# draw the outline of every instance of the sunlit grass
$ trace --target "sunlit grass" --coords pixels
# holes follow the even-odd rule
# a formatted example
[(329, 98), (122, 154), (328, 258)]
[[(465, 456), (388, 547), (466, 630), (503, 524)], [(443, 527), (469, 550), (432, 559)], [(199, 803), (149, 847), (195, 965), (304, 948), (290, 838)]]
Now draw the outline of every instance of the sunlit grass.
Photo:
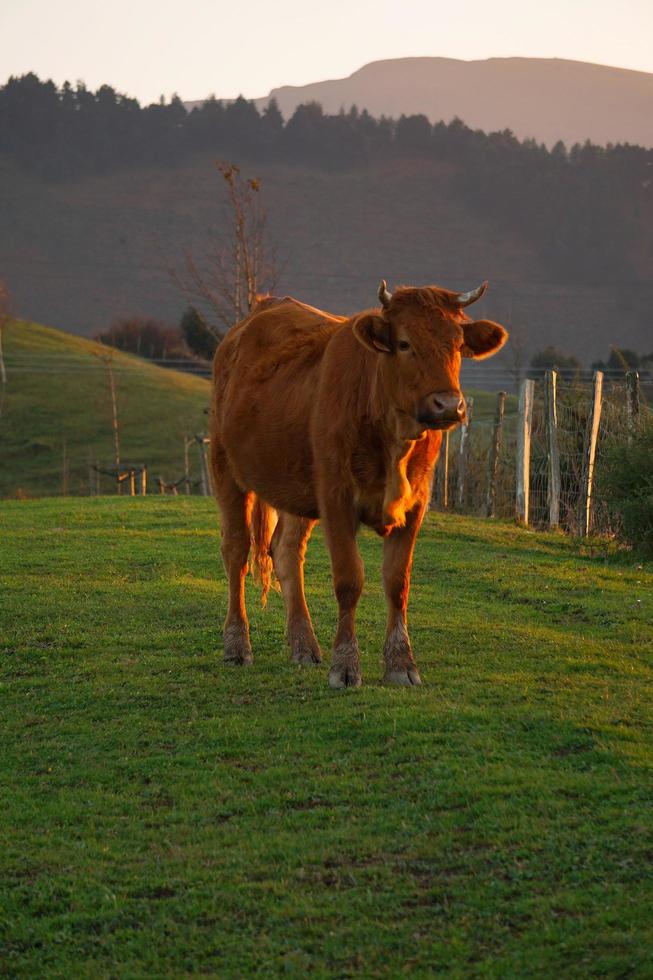
[[(226, 601), (214, 505), (199, 498), (12, 502), (0, 504), (0, 631), (2, 720), (0, 850), (0, 965), (9, 976), (331, 976), (649, 976), (653, 949), (651, 865), (653, 728), (651, 570), (627, 554), (589, 557), (562, 535), (534, 535), (504, 523), (431, 515), (418, 542), (411, 607), (411, 634), (425, 686), (409, 690), (381, 686), (384, 603), (380, 582), (381, 543), (372, 533), (360, 535), (368, 580), (359, 615), (365, 687), (336, 693), (326, 686), (326, 667), (303, 670), (288, 664), (281, 597), (273, 593), (264, 612), (254, 586), (248, 584), (255, 666), (244, 671), (222, 666), (219, 635)], [(309, 546), (306, 591), (326, 656), (336, 621), (326, 551), (318, 528)]]

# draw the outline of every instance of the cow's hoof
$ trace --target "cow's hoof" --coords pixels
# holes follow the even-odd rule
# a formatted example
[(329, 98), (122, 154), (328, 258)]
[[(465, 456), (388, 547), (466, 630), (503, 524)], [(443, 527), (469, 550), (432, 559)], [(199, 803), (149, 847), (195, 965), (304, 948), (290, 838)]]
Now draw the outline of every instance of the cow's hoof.
[(245, 650), (227, 649), (225, 646), (224, 657), (224, 663), (228, 665), (239, 666), (251, 666), (253, 663), (253, 655), (251, 650), (243, 649)]
[(309, 636), (305, 634), (301, 634), (290, 638), (290, 644), (291, 652), (290, 656), (291, 662), (300, 665), (305, 665), (310, 666), (322, 663), (322, 657), (319, 645), (314, 636)]
[(310, 666), (318, 665), (323, 661), (319, 647), (315, 649), (304, 646), (302, 647), (297, 647), (292, 650), (291, 657), (292, 662), (299, 665)]
[(247, 653), (247, 652), (236, 654), (225, 652), (224, 658), (224, 662), (226, 665), (237, 666), (253, 666), (253, 656), (251, 652)]
[(225, 664), (237, 666), (251, 666), (253, 662), (252, 650), (247, 632), (241, 628), (236, 626), (225, 628), (224, 635), (224, 660)]
[(329, 672), (328, 683), (331, 688), (336, 689), (341, 689), (349, 687), (360, 687), (362, 684), (362, 677), (360, 669), (357, 665), (334, 665)]
[(417, 667), (411, 666), (404, 669), (397, 669), (387, 670), (384, 677), (384, 682), (388, 684), (393, 684), (403, 686), (416, 686), (421, 685), (421, 680)]
[(360, 668), (360, 658), (357, 640), (353, 638), (334, 647), (332, 664), (328, 679), (329, 686), (334, 689), (340, 689), (348, 687), (361, 687), (362, 679)]

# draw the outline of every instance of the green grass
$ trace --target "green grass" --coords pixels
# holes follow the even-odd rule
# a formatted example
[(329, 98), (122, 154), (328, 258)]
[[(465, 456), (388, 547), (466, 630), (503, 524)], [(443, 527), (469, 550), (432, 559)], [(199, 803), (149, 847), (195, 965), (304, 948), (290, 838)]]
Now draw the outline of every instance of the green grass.
[[(0, 419), (0, 497), (48, 495), (62, 493), (65, 453), (69, 493), (89, 493), (89, 466), (96, 461), (109, 467), (114, 461), (111, 399), (107, 371), (96, 355), (112, 353), (120, 431), (121, 459), (124, 463), (147, 463), (152, 488), (157, 475), (170, 482), (181, 477), (184, 467), (183, 437), (207, 430), (207, 419), (204, 410), (210, 401), (208, 380), (163, 368), (62, 331), (23, 321), (12, 321), (4, 328), (3, 343), (8, 377)], [(190, 456), (194, 479), (199, 476), (197, 450), (191, 448)], [(102, 486), (107, 493), (111, 482), (103, 477)]]
[[(0, 972), (13, 977), (357, 976), (374, 977), (649, 977), (653, 974), (652, 571), (626, 554), (580, 553), (569, 539), (461, 517), (429, 517), (418, 543), (411, 608), (412, 638), (425, 685), (417, 690), (380, 685), (384, 608), (379, 582), (380, 540), (360, 535), (368, 581), (359, 611), (365, 685), (360, 691), (333, 692), (326, 685), (327, 666), (302, 670), (287, 663), (281, 599), (274, 593), (265, 612), (248, 586), (255, 664), (251, 669), (224, 668), (219, 656), (225, 591), (213, 502), (194, 498), (100, 499), (0, 503), (0, 629), (2, 721), (0, 847)], [(320, 640), (327, 653), (336, 618), (324, 544), (318, 528), (309, 547), (307, 589)]]
[[(473, 398), (473, 421), (489, 421), (494, 419), (496, 413), (497, 397), (497, 392), (484, 391), (476, 389), (468, 388), (463, 385), (463, 389), (467, 398)], [(507, 394), (504, 410), (507, 416), (514, 414), (517, 410), (518, 400), (516, 396)]]

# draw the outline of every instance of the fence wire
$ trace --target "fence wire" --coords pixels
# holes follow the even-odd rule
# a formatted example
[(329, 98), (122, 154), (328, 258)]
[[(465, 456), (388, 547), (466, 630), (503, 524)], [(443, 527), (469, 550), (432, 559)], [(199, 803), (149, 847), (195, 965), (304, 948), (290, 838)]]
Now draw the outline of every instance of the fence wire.
[[(557, 416), (557, 436), (560, 466), (559, 526), (568, 533), (579, 534), (582, 528), (584, 494), (583, 487), (589, 426), (591, 422), (594, 387), (589, 381), (566, 381), (558, 379), (556, 400)], [(461, 431), (450, 433), (449, 445), (447, 509), (482, 517), (488, 513), (489, 463), (495, 425), (493, 414), (487, 407), (483, 415), (473, 414), (467, 440), (467, 455), (464, 465), (464, 485), (461, 490)], [(590, 529), (594, 533), (611, 536), (616, 534), (618, 518), (611, 514), (596, 479), (605, 451), (615, 442), (626, 442), (630, 432), (627, 408), (627, 387), (623, 376), (619, 379), (604, 379), (601, 410), (594, 465)], [(534, 382), (534, 393), (530, 456), (529, 501), (529, 524), (537, 528), (549, 527), (550, 509), (549, 491), (550, 475), (546, 414), (545, 379)], [(501, 444), (497, 465), (493, 512), (496, 517), (513, 518), (516, 512), (517, 452), (518, 412), (514, 404), (508, 406), (504, 415)], [(433, 506), (445, 510), (442, 482), (445, 447), (443, 447), (434, 482)], [(639, 410), (642, 416), (652, 413), (643, 396)]]
[[(446, 506), (442, 475), (446, 456), (443, 447), (434, 483), (434, 506), (483, 517), (490, 513), (509, 520), (515, 516), (519, 419), (515, 396), (506, 397), (492, 506), (489, 506), (490, 459), (495, 437), (495, 394), (488, 391), (490, 374), (483, 374), (484, 393), (477, 393), (465, 442), (460, 428), (450, 433), (448, 441), (448, 476)], [(5, 464), (21, 457), (22, 488), (0, 479), (0, 494), (29, 495), (46, 492), (80, 495), (117, 492), (116, 480), (96, 470), (108, 467), (106, 437), (101, 444), (82, 447), (74, 437), (68, 452), (65, 437), (51, 434), (5, 450)], [(587, 437), (593, 402), (593, 382), (583, 375), (571, 380), (557, 377), (557, 436), (560, 466), (559, 526), (573, 535), (583, 530), (583, 485)], [(184, 480), (187, 447), (181, 439), (156, 448), (143, 439), (144, 428), (130, 420), (126, 425), (121, 419), (121, 432), (132, 449), (129, 465), (147, 464), (149, 474), (148, 493), (160, 488), (180, 492), (202, 492), (208, 482), (195, 448), (188, 461), (189, 481)], [(529, 524), (540, 529), (550, 525), (550, 470), (546, 414), (545, 379), (535, 379), (530, 453)], [(605, 375), (594, 472), (598, 474), (605, 451), (616, 442), (625, 443), (630, 436), (625, 376)], [(69, 384), (83, 372), (90, 372), (101, 382), (107, 366), (96, 359), (15, 354), (6, 358), (8, 368), (23, 378), (29, 373), (58, 372)], [(601, 496), (600, 482), (595, 480), (589, 528), (599, 534), (613, 535), (617, 530), (616, 519)], [(117, 379), (123, 374), (126, 380), (140, 363), (118, 358), (111, 363)], [(653, 400), (650, 377), (642, 376), (640, 414), (651, 414), (646, 395)], [(107, 393), (99, 382), (89, 397), (102, 400), (107, 417)]]

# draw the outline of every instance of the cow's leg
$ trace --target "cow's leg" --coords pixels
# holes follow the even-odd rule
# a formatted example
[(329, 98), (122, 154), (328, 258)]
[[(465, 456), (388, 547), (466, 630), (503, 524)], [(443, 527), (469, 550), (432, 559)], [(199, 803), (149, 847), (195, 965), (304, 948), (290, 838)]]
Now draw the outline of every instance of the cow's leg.
[(359, 649), (355, 631), (355, 610), (363, 588), (364, 576), (363, 565), (356, 542), (357, 521), (352, 513), (330, 515), (324, 509), (322, 515), (325, 534), (331, 557), (334, 588), (339, 609), (338, 625), (334, 644), (332, 664), (329, 675), (329, 684), (332, 688), (357, 687), (362, 684)]
[(407, 628), (406, 614), (410, 583), (410, 577), (415, 539), (423, 518), (425, 507), (421, 505), (407, 514), (406, 523), (404, 527), (394, 529), (384, 541), (383, 582), (386, 595), (388, 613), (386, 637), (384, 652), (386, 682), (404, 685), (419, 685), (421, 681), (413, 656)]
[(221, 512), (221, 551), (228, 578), (228, 609), (224, 627), (224, 659), (227, 664), (250, 665), (253, 661), (245, 602), (245, 580), (248, 569), (248, 558), (250, 546), (250, 521), (253, 498), (251, 494), (243, 493), (234, 480), (229, 470), (224, 454), (215, 446), (212, 453), (212, 467), (214, 490)]
[(281, 585), (286, 607), (288, 640), (290, 648), (292, 661), (299, 664), (315, 664), (321, 662), (321, 653), (314, 631), (304, 592), (304, 563), (307, 544), (315, 521), (298, 517), (281, 512), (271, 543), (271, 550), (275, 571)]

